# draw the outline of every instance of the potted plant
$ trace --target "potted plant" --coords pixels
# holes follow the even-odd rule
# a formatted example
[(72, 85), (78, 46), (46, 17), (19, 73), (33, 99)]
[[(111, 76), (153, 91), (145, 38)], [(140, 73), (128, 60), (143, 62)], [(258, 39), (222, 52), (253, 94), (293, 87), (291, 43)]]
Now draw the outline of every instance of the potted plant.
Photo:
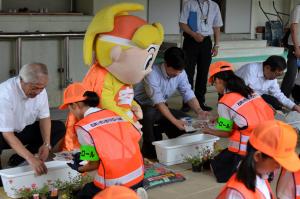
[(202, 168), (203, 164), (202, 159), (199, 155), (199, 154), (195, 155), (190, 155), (185, 158), (186, 161), (190, 163), (191, 163), (192, 167), (192, 171), (195, 172), (201, 172), (202, 170)]
[(223, 149), (219, 144), (215, 143), (214, 146), (214, 148), (212, 149), (208, 147), (205, 147), (203, 150), (202, 158), (203, 160), (203, 169), (208, 170), (210, 170), (210, 163), (213, 158), (214, 160), (214, 157), (218, 155)]

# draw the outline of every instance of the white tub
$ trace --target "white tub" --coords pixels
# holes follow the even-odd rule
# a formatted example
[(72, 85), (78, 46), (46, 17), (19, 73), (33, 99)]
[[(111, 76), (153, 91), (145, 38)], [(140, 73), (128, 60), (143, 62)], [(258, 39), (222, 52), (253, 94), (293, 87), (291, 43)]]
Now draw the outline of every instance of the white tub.
[(73, 170), (63, 161), (51, 161), (46, 163), (48, 170), (47, 175), (35, 176), (33, 171), (30, 166), (25, 166), (12, 168), (8, 169), (0, 170), (0, 173), (3, 184), (4, 190), (9, 197), (14, 198), (18, 198), (18, 196), (13, 189), (17, 190), (21, 188), (27, 187), (31, 187), (32, 184), (36, 184), (37, 187), (40, 188), (47, 184), (48, 180), (54, 181), (58, 179), (63, 181), (67, 181), (71, 175), (72, 178), (79, 174), (77, 171)]
[(208, 147), (209, 149), (213, 150), (214, 143), (220, 139), (217, 137), (212, 135), (202, 134), (196, 134), (194, 135), (190, 135), (182, 137), (171, 139), (166, 140), (158, 141), (151, 143), (156, 146), (155, 147), (157, 155), (159, 162), (167, 166), (181, 163), (185, 162), (185, 157), (189, 156), (190, 155), (196, 155), (200, 148), (204, 147)]

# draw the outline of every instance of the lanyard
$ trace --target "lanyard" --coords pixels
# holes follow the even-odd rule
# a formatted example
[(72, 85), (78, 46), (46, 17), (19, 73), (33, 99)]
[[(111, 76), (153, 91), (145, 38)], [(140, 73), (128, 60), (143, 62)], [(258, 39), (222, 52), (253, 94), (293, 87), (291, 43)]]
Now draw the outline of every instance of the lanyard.
[(209, 0), (207, 0), (208, 7), (206, 15), (204, 15), (202, 8), (202, 6), (200, 4), (200, 0), (197, 0), (198, 5), (200, 9), (201, 15), (201, 19), (205, 22), (203, 23), (207, 24), (207, 20), (208, 18), (210, 5), (209, 4)]

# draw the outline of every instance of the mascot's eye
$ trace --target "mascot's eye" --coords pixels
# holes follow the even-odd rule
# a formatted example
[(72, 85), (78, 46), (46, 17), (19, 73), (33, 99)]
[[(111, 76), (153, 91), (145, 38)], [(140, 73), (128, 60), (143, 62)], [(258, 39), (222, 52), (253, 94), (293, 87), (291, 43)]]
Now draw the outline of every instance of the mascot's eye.
[(153, 58), (153, 54), (152, 54), (148, 55), (148, 56), (145, 62), (144, 68), (145, 70), (149, 67), (151, 62), (152, 62)]

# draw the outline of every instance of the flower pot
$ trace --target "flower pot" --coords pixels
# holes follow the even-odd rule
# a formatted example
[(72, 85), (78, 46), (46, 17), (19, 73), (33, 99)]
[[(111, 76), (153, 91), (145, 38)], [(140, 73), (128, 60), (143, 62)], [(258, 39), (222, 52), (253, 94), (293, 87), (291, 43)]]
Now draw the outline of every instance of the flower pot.
[(201, 172), (202, 170), (202, 164), (198, 165), (192, 165), (192, 171), (195, 172)]
[(48, 196), (47, 199), (58, 199), (58, 196)]

